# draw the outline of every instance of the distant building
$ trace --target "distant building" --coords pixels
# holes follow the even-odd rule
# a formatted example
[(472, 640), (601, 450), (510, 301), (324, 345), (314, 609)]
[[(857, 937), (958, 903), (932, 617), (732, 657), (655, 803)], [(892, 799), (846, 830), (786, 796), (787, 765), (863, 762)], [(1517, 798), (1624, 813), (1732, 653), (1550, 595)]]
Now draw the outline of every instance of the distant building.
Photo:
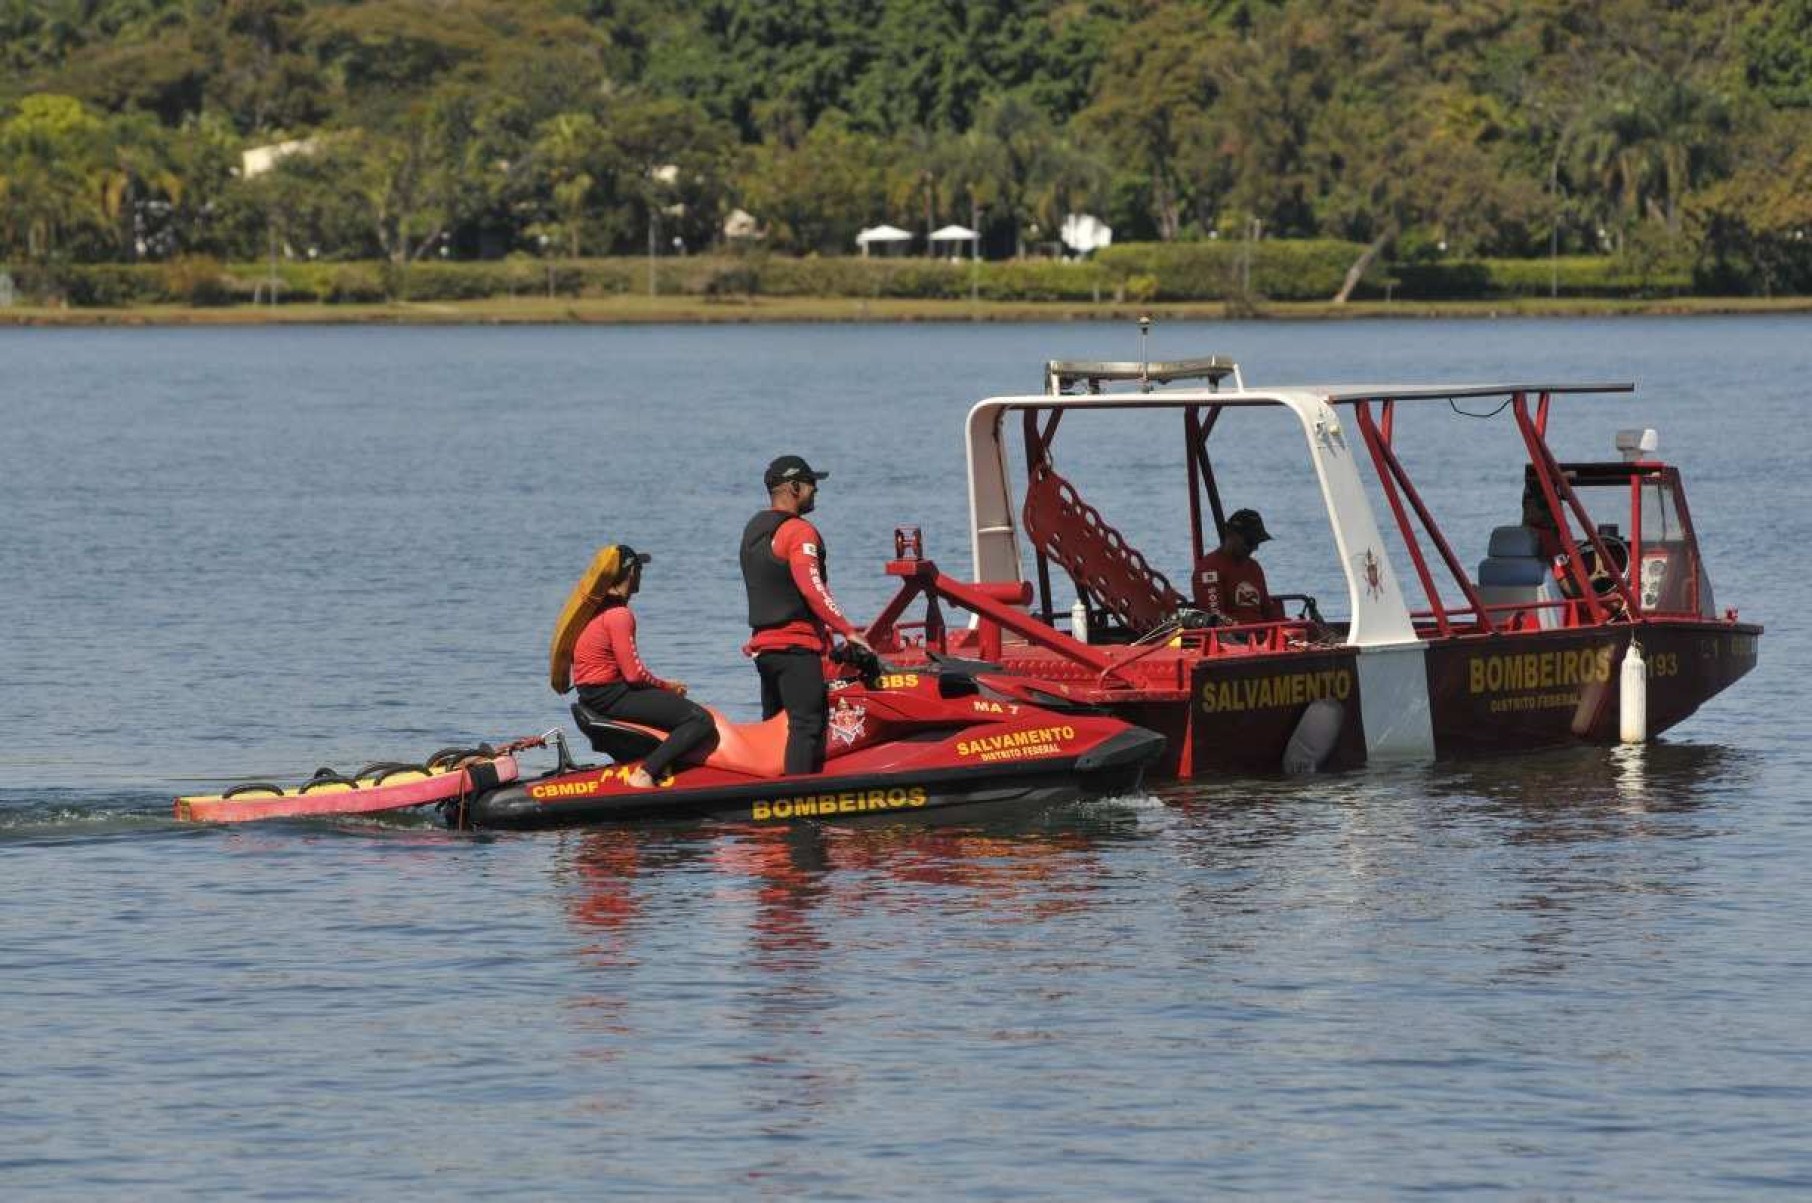
[(311, 153), (318, 148), (319, 139), (309, 138), (282, 142), (248, 149), (242, 152), (241, 178), (250, 179), (269, 171), (283, 159), (299, 153)]
[(0, 270), (0, 309), (13, 306), (16, 300), (15, 282), (9, 273)]
[(736, 208), (728, 215), (722, 225), (722, 234), (725, 240), (731, 242), (749, 242), (758, 241), (765, 238), (767, 233), (754, 216), (742, 209)]
[(1060, 232), (1060, 239), (1064, 246), (1078, 256), (1084, 256), (1111, 245), (1113, 233), (1112, 229), (1093, 215), (1087, 214), (1069, 214), (1064, 219)]

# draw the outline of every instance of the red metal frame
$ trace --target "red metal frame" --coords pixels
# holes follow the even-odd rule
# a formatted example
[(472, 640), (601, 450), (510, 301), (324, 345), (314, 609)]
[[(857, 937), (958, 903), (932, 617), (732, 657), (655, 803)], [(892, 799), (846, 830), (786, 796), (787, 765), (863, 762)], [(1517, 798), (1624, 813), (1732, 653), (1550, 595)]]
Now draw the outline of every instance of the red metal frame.
[(1705, 603), (1702, 591), (1703, 559), (1686, 498), (1684, 486), (1677, 467), (1662, 465), (1660, 471), (1661, 479), (1669, 491), (1683, 531), (1684, 541), (1690, 552), (1691, 571), (1690, 584), (1690, 596), (1695, 617), (1702, 617)]
[(957, 581), (939, 572), (933, 560), (898, 561), (887, 563), (886, 573), (903, 578), (902, 588), (864, 632), (871, 642), (882, 644), (889, 642), (907, 605), (922, 593), (933, 606), (939, 596), (979, 616), (983, 622), (1017, 634), (1035, 646), (1046, 648), (1102, 674), (1110, 673), (1119, 663), (1102, 649), (1066, 639), (1047, 624), (996, 599), (993, 590)]
[(901, 588), (864, 632), (869, 641), (882, 650), (895, 645), (899, 631), (924, 626), (927, 651), (948, 652), (948, 632), (940, 618), (922, 624), (899, 621), (910, 604), (922, 595), (933, 608), (940, 598), (977, 616), (976, 649), (985, 661), (1002, 658), (1002, 631), (1011, 631), (1034, 647), (1048, 651), (1093, 675), (1091, 688), (1109, 691), (1136, 690), (1186, 694), (1190, 686), (1186, 675), (1174, 681), (1142, 680), (1126, 670), (1132, 665), (1172, 646), (1172, 638), (1180, 638), (1184, 647), (1212, 658), (1221, 654), (1276, 654), (1293, 650), (1292, 637), (1306, 639), (1312, 632), (1310, 624), (1291, 620), (1172, 633), (1165, 638), (1131, 645), (1091, 645), (1076, 641), (1018, 607), (1031, 601), (1029, 584), (969, 584), (942, 574), (931, 560), (893, 560), (886, 565), (886, 573), (902, 578)]
[[(1371, 401), (1355, 402), (1355, 415), (1400, 535), (1428, 601), (1427, 613), (1442, 638), (1468, 629), (1491, 633), (1522, 628), (1521, 617), (1492, 614), (1394, 451), (1395, 401), (1379, 396), (1379, 416), (1375, 420)], [(926, 641), (942, 647), (946, 638), (938, 597), (979, 615), (978, 638), (985, 657), (997, 656), (1003, 628), (1104, 676), (1127, 662), (1056, 633), (1050, 557), (1035, 547), (1038, 611), (1019, 610), (940, 574), (923, 562), (896, 562), (887, 570), (908, 580), (871, 629), (889, 636), (900, 626), (923, 627)], [(1566, 551), (1567, 570), (1580, 588), (1580, 598), (1560, 602), (1570, 626), (1582, 620), (1598, 625), (1619, 617), (1590, 586), (1581, 549), (1568, 524), (1569, 511), (1603, 566), (1612, 566), (1607, 548), (1545, 439), (1552, 398), (1546, 391), (1536, 395), (1532, 413), (1527, 393), (1511, 394), (1513, 412), (1530, 457), (1532, 470)], [(1207, 403), (1184, 409), (1191, 537), (1196, 560), (1210, 549), (1209, 521), (1217, 538), (1225, 517), (1207, 444), (1224, 407)], [(1051, 448), (1065, 409), (1030, 408), (1022, 414), (1027, 475), (1051, 461)], [(1676, 473), (1662, 465), (1653, 465), (1661, 471), (1694, 552), (1691, 596), (1699, 596), (1696, 541)], [(1424, 534), (1464, 597), (1467, 611), (1451, 608), (1442, 598), (1423, 539)], [(1631, 564), (1640, 566), (1642, 486), (1650, 475), (1631, 476)], [(1625, 616), (1641, 616), (1640, 598), (1627, 565), (1624, 572), (1610, 573)], [(926, 595), (929, 607), (925, 623), (900, 624), (904, 609), (920, 592)], [(1280, 647), (1287, 633), (1283, 629), (1243, 634)], [(1212, 631), (1201, 642), (1211, 653), (1221, 641)], [(1471, 626), (1457, 622), (1469, 610)]]
[[(1039, 463), (1050, 463), (1050, 446), (1065, 411), (1061, 409), (1027, 409), (1023, 414), (1023, 423), (1026, 466), (1028, 481)], [(1055, 621), (1049, 558), (1034, 546), (1035, 567), (1038, 579), (1038, 596), (1042, 612), (1047, 622)], [(1050, 413), (1049, 423), (1040, 431), (1039, 416), (1043, 413)]]
[(1485, 604), (1419, 495), (1389, 443), (1394, 429), (1394, 402), (1385, 398), (1381, 404), (1385, 427), (1382, 431), (1371, 416), (1370, 402), (1362, 401), (1355, 405), (1356, 416), (1401, 535), (1426, 594), (1440, 634), (1444, 637), (1453, 634), (1453, 626), (1403, 505), (1400, 488), (1466, 599), (1478, 623), (1488, 632), (1497, 630)]
[(1640, 613), (1639, 600), (1629, 587), (1627, 563), (1623, 572), (1612, 571), (1613, 562), (1604, 543), (1544, 437), (1546, 413), (1550, 397), (1545, 393), (1540, 396), (1536, 419), (1530, 418), (1525, 394), (1517, 393), (1512, 398), (1512, 408), (1550, 512), (1554, 517), (1573, 578), (1594, 624), (1602, 624), (1614, 618), (1593, 588), (1576, 540), (1567, 528), (1566, 509), (1571, 510), (1624, 603), (1624, 616), (1633, 621)]
[(1207, 442), (1223, 410), (1222, 406), (1210, 406), (1205, 422), (1201, 415), (1202, 407), (1190, 406), (1185, 412), (1186, 460), (1188, 471), (1193, 558), (1191, 562), (1192, 576), (1195, 565), (1210, 549), (1205, 536), (1202, 509), (1202, 494), (1206, 493), (1216, 532), (1214, 543), (1218, 545), (1224, 521), (1223, 505), (1207, 450)]
[[(1639, 461), (1619, 466), (1626, 471), (1630, 495), (1629, 536), (1630, 557), (1624, 575), (1634, 606), (1633, 613), (1642, 616), (1653, 614), (1688, 613), (1702, 618), (1702, 560), (1685, 497), (1685, 490), (1677, 468), (1660, 462)], [(1643, 521), (1643, 490), (1653, 488), (1669, 497), (1681, 525), (1681, 541), (1686, 549), (1688, 580), (1686, 591), (1691, 609), (1675, 611), (1654, 611), (1641, 604), (1642, 567), (1647, 536)]]

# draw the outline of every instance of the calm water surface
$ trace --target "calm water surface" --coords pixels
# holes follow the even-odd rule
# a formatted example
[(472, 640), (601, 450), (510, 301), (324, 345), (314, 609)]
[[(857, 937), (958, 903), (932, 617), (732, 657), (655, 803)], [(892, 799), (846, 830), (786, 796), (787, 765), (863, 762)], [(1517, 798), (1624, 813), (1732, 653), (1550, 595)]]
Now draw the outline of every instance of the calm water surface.
[[(448, 1196), (1176, 1199), (1235, 1193), (1266, 1197), (1698, 1198), (1812, 1193), (1812, 960), (1803, 631), (1812, 321), (1742, 319), (1160, 326), (1156, 355), (1234, 354), (1251, 381), (1636, 378), (1638, 397), (1556, 405), (1562, 458), (1603, 455), (1618, 427), (1652, 424), (1682, 469), (1722, 604), (1769, 625), (1759, 670), (1657, 745), (1297, 780), (1229, 780), (1093, 805), (925, 822), (755, 830), (714, 825), (473, 838), (410, 822), (181, 827), (166, 818), (173, 793), (537, 732), (565, 717), (543, 678), (548, 625), (595, 545), (620, 538), (657, 554), (639, 610), (650, 661), (738, 715), (755, 712), (732, 548), (770, 456), (795, 449), (833, 472), (820, 513), (847, 608), (872, 615), (890, 592), (877, 570), (896, 522), (918, 522), (934, 557), (967, 571), (960, 422), (979, 396), (1036, 390), (1043, 358), (1136, 356), (1130, 330), (1104, 326), (713, 329), (0, 331), (0, 1050), (0, 1193), (20, 1198)], [(1163, 567), (1182, 575), (1176, 436), (1076, 423), (1059, 465)], [(1400, 430), (1400, 445), (1468, 560), (1514, 512), (1519, 479), (1505, 423), (1457, 420), (1442, 407)], [(1232, 499), (1266, 510), (1270, 577), (1342, 604), (1292, 435), (1235, 414), (1221, 467)]]

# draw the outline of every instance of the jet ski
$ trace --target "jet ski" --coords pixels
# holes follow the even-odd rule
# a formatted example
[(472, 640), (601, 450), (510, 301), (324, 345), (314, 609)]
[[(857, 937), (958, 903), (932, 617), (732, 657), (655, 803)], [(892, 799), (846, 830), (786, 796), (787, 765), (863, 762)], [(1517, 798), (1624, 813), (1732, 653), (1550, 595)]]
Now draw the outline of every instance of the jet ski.
[(606, 765), (574, 765), (563, 749), (556, 768), (442, 804), (450, 827), (529, 828), (671, 818), (711, 818), (764, 824), (920, 812), (935, 808), (990, 802), (1050, 803), (1133, 792), (1166, 745), (1163, 736), (1068, 699), (1061, 684), (990, 672), (995, 666), (942, 660), (909, 671), (867, 661), (830, 684), (825, 767), (817, 774), (788, 776), (783, 769), (788, 719), (782, 714), (761, 722), (734, 724), (713, 710), (717, 734), (647, 789), (628, 785), (629, 777), (666, 733), (599, 715), (576, 703), (571, 710), (593, 750), (611, 758)]

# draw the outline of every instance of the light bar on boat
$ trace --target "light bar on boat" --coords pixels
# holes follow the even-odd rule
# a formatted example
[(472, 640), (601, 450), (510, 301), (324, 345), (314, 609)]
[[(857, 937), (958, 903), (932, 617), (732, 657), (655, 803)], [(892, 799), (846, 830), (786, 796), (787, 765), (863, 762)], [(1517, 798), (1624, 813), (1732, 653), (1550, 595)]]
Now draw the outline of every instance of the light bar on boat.
[(1237, 389), (1244, 389), (1237, 363), (1228, 357), (1212, 356), (1200, 358), (1163, 362), (1052, 360), (1046, 363), (1046, 392), (1050, 395), (1063, 395), (1075, 384), (1084, 384), (1090, 393), (1100, 393), (1103, 382), (1130, 382), (1139, 384), (1142, 391), (1148, 391), (1153, 384), (1166, 384), (1181, 380), (1206, 380), (1212, 390), (1230, 375)]

